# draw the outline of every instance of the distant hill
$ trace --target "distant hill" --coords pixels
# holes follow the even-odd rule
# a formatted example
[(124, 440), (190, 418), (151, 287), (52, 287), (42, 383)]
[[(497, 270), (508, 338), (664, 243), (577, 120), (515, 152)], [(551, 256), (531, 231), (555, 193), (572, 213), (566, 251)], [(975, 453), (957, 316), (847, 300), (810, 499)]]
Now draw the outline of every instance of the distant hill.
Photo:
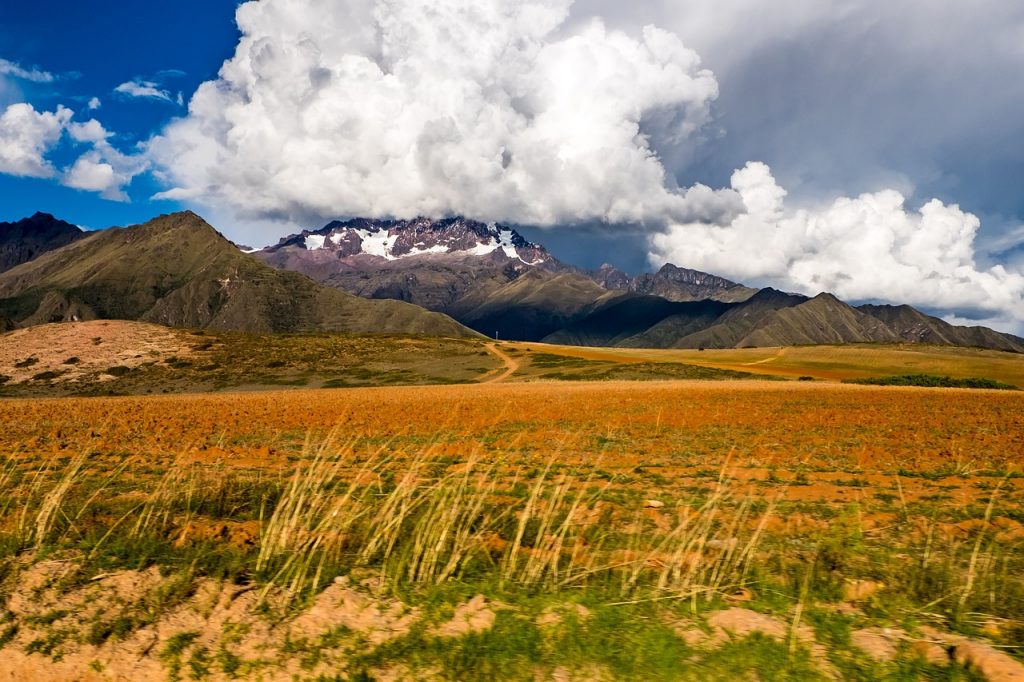
[(889, 343), (902, 342), (975, 347), (1024, 352), (1024, 341), (1014, 336), (979, 327), (957, 327), (906, 306), (870, 306), (852, 307), (828, 293), (811, 298), (766, 288), (740, 304), (713, 301), (674, 303), (650, 297), (625, 298), (610, 302), (544, 339), (549, 343), (584, 345), (609, 345), (640, 348), (730, 348), (855, 343)]
[(762, 318), (756, 328), (738, 342), (737, 346), (778, 346), (845, 343), (889, 342), (897, 341), (898, 337), (883, 321), (854, 309), (830, 294), (824, 293), (795, 306), (778, 309)]
[(33, 259), (44, 253), (64, 246), (84, 237), (88, 234), (76, 226), (56, 218), (49, 214), (38, 212), (35, 215), (15, 222), (0, 222), (0, 273)]
[(188, 211), (159, 217), (142, 225), (98, 231), (0, 274), (0, 314), (21, 326), (65, 320), (84, 320), (101, 318), (149, 321), (171, 326), (257, 332), (328, 331), (365, 332), (403, 332), (453, 336), (466, 336), (472, 332), (449, 318), (400, 301), (371, 301), (319, 285), (301, 274), (276, 270), (243, 253), (194, 213)]
[(804, 296), (789, 294), (770, 288), (765, 288), (743, 303), (731, 305), (716, 319), (701, 328), (695, 327), (693, 321), (685, 318), (665, 320), (639, 338), (632, 339), (628, 345), (649, 345), (653, 342), (658, 347), (701, 348), (726, 348), (743, 346), (746, 337), (756, 329), (767, 318), (778, 310), (798, 305), (807, 300)]
[(553, 273), (541, 270), (531, 270), (501, 286), (487, 290), (479, 289), (470, 291), (450, 308), (451, 315), (470, 327), (489, 335), (505, 339), (538, 340), (562, 328), (597, 305), (611, 294), (587, 278), (573, 272)]
[(292, 235), (252, 255), (276, 267), (303, 273), (324, 285), (368, 298), (404, 300), (448, 315), (486, 335), (525, 340), (539, 340), (592, 309), (609, 292), (584, 273), (557, 260), (543, 247), (528, 241), (512, 228), (459, 218), (436, 220), (420, 218), (406, 221), (393, 221), (358, 219), (331, 223), (321, 229)]
[(935, 317), (927, 315), (907, 305), (894, 306), (890, 305), (861, 305), (858, 310), (882, 321), (902, 340), (912, 342), (947, 345), (984, 347), (1005, 350), (1019, 350), (1024, 344), (1024, 340), (980, 326), (955, 326)]

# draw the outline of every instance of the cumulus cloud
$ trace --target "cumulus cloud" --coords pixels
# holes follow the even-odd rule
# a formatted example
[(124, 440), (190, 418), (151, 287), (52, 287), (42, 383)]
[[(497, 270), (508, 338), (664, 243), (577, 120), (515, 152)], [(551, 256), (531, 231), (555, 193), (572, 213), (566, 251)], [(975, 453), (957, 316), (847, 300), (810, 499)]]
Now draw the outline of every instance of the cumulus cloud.
[(73, 114), (71, 110), (59, 105), (55, 112), (38, 112), (29, 103), (17, 103), (9, 106), (0, 117), (0, 173), (28, 177), (52, 177), (56, 171), (45, 156), (60, 139)]
[(81, 142), (95, 143), (107, 140), (111, 135), (102, 125), (100, 122), (94, 119), (82, 123), (73, 122), (68, 125), (68, 132), (74, 141)]
[(684, 141), (706, 122), (719, 87), (713, 75), (678, 37), (651, 25), (628, 35), (594, 19), (569, 31), (565, 25), (572, 0), (384, 0), (338, 3), (321, 0), (264, 0), (243, 4), (236, 13), (242, 39), (216, 81), (204, 83), (192, 97), (188, 116), (174, 123), (150, 144), (151, 154), (171, 188), (158, 196), (229, 207), (245, 218), (273, 218), (302, 223), (342, 215), (397, 216), (467, 214), (482, 218), (547, 225), (592, 220), (615, 222), (716, 217), (737, 209), (728, 198), (702, 187), (677, 192), (655, 149)]
[(40, 83), (50, 83), (56, 80), (55, 76), (48, 72), (35, 68), (25, 68), (14, 62), (0, 58), (0, 76), (8, 76), (22, 80)]
[(94, 96), (88, 100), (87, 106), (89, 110), (95, 110), (101, 108), (101, 100), (97, 97)]
[[(28, 103), (18, 103), (9, 106), (0, 117), (0, 173), (24, 177), (55, 178), (68, 187), (100, 193), (104, 198), (126, 202), (128, 197), (124, 190), (134, 177), (146, 170), (148, 163), (143, 154), (124, 154), (110, 144), (111, 134), (95, 118), (81, 123), (73, 121), (74, 111), (60, 105), (54, 112), (38, 112)], [(88, 149), (68, 168), (60, 173), (46, 157), (66, 135), (76, 145), (88, 145)]]
[(99, 193), (103, 198), (114, 201), (128, 201), (129, 197), (123, 188), (131, 182), (133, 177), (145, 169), (145, 165), (138, 158), (124, 155), (108, 145), (99, 145), (78, 158), (66, 172), (63, 178), (63, 184), (72, 188)]
[(916, 205), (936, 196), (960, 202), (982, 218), (981, 238), (996, 233), (1024, 216), (1024, 194), (1018, 190), (1024, 171), (1024, 78), (1024, 3), (1001, 0), (890, 0), (881, 3), (862, 0), (789, 0), (777, 4), (756, 0), (642, 0), (642, 8), (616, 0), (579, 0), (574, 10), (584, 20), (589, 12), (601, 12), (624, 27), (641, 17), (674, 32), (700, 53), (722, 84), (714, 126), (722, 132), (683, 156), (664, 156), (669, 168), (685, 177), (726, 184), (732, 171), (751, 159), (765, 160), (796, 201), (817, 201), (895, 187)]
[(968, 311), (973, 319), (1015, 320), (1017, 325), (1024, 323), (1024, 273), (1002, 265), (982, 269), (976, 262), (975, 237), (981, 223), (976, 216), (933, 199), (916, 211), (907, 210), (905, 197), (893, 189), (863, 194), (856, 198), (840, 198), (818, 210), (788, 209), (785, 200), (787, 193), (776, 181), (767, 165), (753, 162), (732, 174), (731, 189), (741, 198), (745, 211), (729, 221), (716, 224), (680, 223), (650, 237), (653, 263), (658, 264), (670, 261), (748, 281), (757, 281), (809, 293), (830, 291), (845, 299), (896, 301), (938, 310)]
[(89, 152), (77, 160), (67, 172), (64, 181), (67, 186), (84, 190), (104, 193), (109, 198), (119, 199), (123, 197), (123, 193), (119, 189), (121, 184), (111, 165), (102, 161), (95, 152)]
[(77, 189), (99, 193), (103, 198), (114, 201), (129, 201), (129, 197), (125, 189), (135, 177), (148, 169), (148, 162), (142, 154), (123, 154), (104, 139), (95, 141), (92, 149), (81, 155), (65, 173), (62, 182), (67, 186)]
[(83, 123), (71, 123), (68, 127), (69, 136), (77, 142), (90, 144), (92, 148), (83, 154), (64, 173), (62, 181), (66, 186), (86, 191), (98, 192), (105, 199), (116, 201), (128, 201), (129, 197), (124, 189), (134, 177), (148, 169), (148, 163), (142, 154), (123, 154), (108, 142), (111, 135), (95, 118)]
[(152, 99), (180, 105), (184, 104), (181, 92), (174, 96), (169, 90), (161, 88), (159, 82), (136, 79), (122, 83), (115, 88), (113, 92), (132, 98)]

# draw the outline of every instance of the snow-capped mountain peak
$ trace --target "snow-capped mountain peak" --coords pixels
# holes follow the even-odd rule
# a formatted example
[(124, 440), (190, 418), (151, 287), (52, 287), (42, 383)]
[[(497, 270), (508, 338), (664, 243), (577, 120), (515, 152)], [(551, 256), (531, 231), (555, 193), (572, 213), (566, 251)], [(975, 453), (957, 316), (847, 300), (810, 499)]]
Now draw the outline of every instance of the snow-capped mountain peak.
[(394, 261), (419, 256), (439, 255), (484, 257), (494, 254), (529, 265), (540, 265), (551, 258), (543, 247), (529, 242), (511, 228), (459, 218), (436, 220), (418, 218), (410, 221), (390, 221), (355, 219), (343, 222), (335, 221), (317, 231), (306, 231), (283, 240), (276, 246), (271, 248), (275, 250), (287, 247), (302, 248), (308, 251), (323, 251), (341, 258), (363, 255)]

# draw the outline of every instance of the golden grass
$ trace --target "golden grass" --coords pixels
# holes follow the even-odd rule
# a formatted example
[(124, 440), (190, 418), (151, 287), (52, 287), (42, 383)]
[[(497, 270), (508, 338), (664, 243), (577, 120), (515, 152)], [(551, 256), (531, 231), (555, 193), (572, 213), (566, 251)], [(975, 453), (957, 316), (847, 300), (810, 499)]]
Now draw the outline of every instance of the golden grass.
[(978, 377), (991, 379), (1024, 387), (1024, 356), (1000, 351), (939, 346), (854, 344), (837, 346), (806, 346), (718, 350), (589, 348), (531, 343), (506, 344), (518, 349), (610, 362), (673, 362), (792, 378), (806, 375), (825, 380), (837, 380), (917, 373), (947, 375), (959, 378)]
[[(731, 452), (735, 468), (752, 470), (748, 477), (763, 480), (768, 470), (853, 471), (890, 477), (899, 471), (961, 475), (1019, 465), (1024, 451), (1024, 395), (1012, 392), (874, 387), (804, 383), (714, 382), (661, 382), (657, 383), (543, 384), (495, 384), (483, 386), (430, 387), (72, 400), (0, 400), (0, 449), (19, 457), (45, 457), (92, 450), (96, 457), (114, 456), (118, 465), (127, 453), (165, 466), (181, 454), (200, 462), (221, 462), (228, 468), (280, 466), (301, 447), (308, 432), (320, 438), (336, 427), (373, 447), (390, 441), (398, 451), (444, 433), (436, 448), (444, 455), (463, 456), (473, 443), (489, 438), (492, 456), (543, 457), (568, 433), (587, 435), (587, 440), (559, 451), (559, 464), (589, 461), (599, 441), (606, 443), (603, 467), (613, 473), (640, 465), (666, 468), (675, 477), (686, 477), (700, 469), (717, 469)], [(892, 480), (873, 479), (874, 484), (891, 484)], [(905, 489), (906, 499), (913, 500), (914, 490)]]

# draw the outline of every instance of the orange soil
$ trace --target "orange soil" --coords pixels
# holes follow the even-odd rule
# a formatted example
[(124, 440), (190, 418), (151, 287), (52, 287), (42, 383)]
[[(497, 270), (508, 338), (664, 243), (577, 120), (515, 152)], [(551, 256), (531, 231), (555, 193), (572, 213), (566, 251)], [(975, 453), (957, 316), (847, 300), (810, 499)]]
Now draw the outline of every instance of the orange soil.
[[(959, 507), (978, 499), (998, 481), (990, 472), (1022, 471), (1024, 463), (1024, 396), (1005, 392), (746, 382), (617, 382), (588, 384), (561, 383), (389, 388), (150, 397), (0, 401), (0, 448), (24, 457), (84, 451), (117, 458), (133, 455), (150, 464), (165, 463), (180, 456), (237, 467), (286, 467), (308, 434), (323, 435), (337, 426), (340, 439), (364, 438), (364, 448), (384, 444), (398, 452), (417, 452), (431, 442), (437, 455), (459, 461), (475, 449), (513, 463), (595, 463), (599, 469), (649, 489), (652, 496), (711, 486), (723, 464), (748, 489), (770, 497), (780, 492), (789, 500), (845, 504), (870, 500), (877, 495), (900, 497), (907, 503), (926, 498)], [(1010, 497), (1024, 494), (1024, 478), (1010, 478), (1004, 488)]]
[(171, 357), (186, 358), (195, 354), (191, 347), (204, 339), (188, 332), (151, 324), (113, 320), (97, 320), (82, 322), (53, 324), (16, 330), (0, 337), (0, 371), (12, 384), (25, 381), (42, 372), (60, 372), (63, 380), (72, 381), (79, 377), (119, 366), (134, 368), (145, 363), (161, 362)]

